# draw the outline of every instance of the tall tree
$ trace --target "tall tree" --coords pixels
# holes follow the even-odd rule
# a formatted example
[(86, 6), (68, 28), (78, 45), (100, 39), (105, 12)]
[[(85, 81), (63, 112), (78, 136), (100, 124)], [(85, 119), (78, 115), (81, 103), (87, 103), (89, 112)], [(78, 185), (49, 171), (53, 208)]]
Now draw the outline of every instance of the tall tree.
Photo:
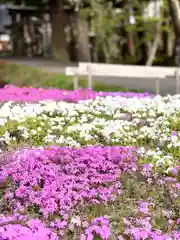
[[(176, 56), (180, 54), (180, 53), (179, 49), (178, 51), (176, 50), (180, 48), (180, 4), (178, 0), (168, 0), (170, 13), (172, 21), (172, 23), (174, 30), (176, 39), (175, 42), (174, 52), (173, 54), (175, 58), (175, 62), (176, 62), (175, 64), (177, 64), (177, 58), (178, 60), (180, 57), (180, 56)], [(179, 64), (178, 62), (178, 66)], [(179, 59), (178, 61), (179, 62)]]
[(179, 0), (168, 0), (169, 4), (169, 10), (170, 10), (169, 12), (171, 16), (172, 22), (177, 39), (178, 38), (180, 38), (180, 4)]
[(84, 61), (88, 62), (91, 61), (90, 51), (89, 44), (89, 30), (88, 23), (86, 19), (83, 15), (80, 10), (79, 11), (75, 13), (76, 29), (76, 34), (77, 52), (77, 57), (78, 61)]
[(65, 61), (65, 62), (69, 60), (69, 58), (66, 40), (65, 33), (65, 27), (68, 22), (68, 16), (63, 7), (63, 2), (60, 0), (50, 0), (49, 4), (50, 8), (52, 25), (52, 54), (56, 59)]

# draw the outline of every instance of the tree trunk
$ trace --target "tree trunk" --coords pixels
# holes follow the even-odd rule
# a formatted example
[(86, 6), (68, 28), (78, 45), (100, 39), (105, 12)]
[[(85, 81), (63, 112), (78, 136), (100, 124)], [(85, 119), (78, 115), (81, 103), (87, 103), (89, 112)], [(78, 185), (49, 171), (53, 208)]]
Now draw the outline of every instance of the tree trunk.
[(172, 20), (172, 22), (176, 36), (177, 37), (179, 38), (180, 36), (180, 5), (179, 0), (168, 0), (169, 4), (169, 6), (170, 12), (169, 10)]
[[(175, 44), (173, 53), (173, 57), (175, 60), (175, 64), (177, 64), (177, 59), (178, 57), (178, 60), (180, 56), (176, 56), (179, 55), (179, 52), (177, 53), (176, 49), (179, 48), (180, 38), (180, 5), (179, 0), (168, 0), (170, 13), (175, 34)], [(178, 66), (179, 64), (179, 60), (178, 61)]]
[(156, 55), (156, 51), (157, 52), (160, 41), (161, 27), (161, 22), (158, 22), (156, 28), (156, 33), (154, 41), (152, 45), (150, 53), (148, 59), (146, 63), (146, 66), (151, 66)]
[(65, 32), (65, 27), (67, 23), (68, 20), (67, 15), (63, 8), (63, 4), (61, 0), (51, 0), (50, 3), (51, 20), (52, 26), (52, 56), (56, 59), (66, 62), (69, 61), (69, 58), (67, 46)]
[(132, 32), (128, 31), (127, 34), (128, 38), (128, 42), (129, 52), (130, 56), (133, 57), (135, 56), (135, 51), (134, 38), (134, 34)]
[(121, 41), (120, 47), (121, 51), (120, 49), (122, 59), (122, 63), (125, 59), (126, 61), (128, 50), (129, 52), (128, 45), (128, 36), (127, 32), (125, 28), (125, 22), (123, 19), (120, 23), (120, 34), (121, 38), (120, 43)]
[(175, 37), (173, 32), (172, 31), (169, 33), (168, 34), (167, 49), (167, 53), (169, 57), (172, 57), (173, 55), (173, 48), (175, 41)]
[(172, 57), (173, 55), (173, 51), (175, 40), (174, 32), (171, 29), (169, 32), (165, 31), (163, 33), (163, 47), (162, 54), (163, 54), (168, 57)]
[(89, 44), (89, 38), (88, 34), (89, 30), (88, 28), (88, 24), (87, 20), (82, 17), (80, 13), (81, 12), (77, 12), (75, 16), (76, 22), (77, 36), (76, 34), (77, 50), (78, 61), (82, 61), (89, 62), (91, 61), (90, 49)]
[[(139, 57), (138, 64), (141, 65), (145, 65), (147, 61), (148, 57), (148, 45), (145, 39), (147, 34), (145, 30), (144, 29), (144, 20), (142, 19), (136, 19), (137, 33), (138, 44), (139, 46), (138, 53)], [(143, 3), (142, 5), (140, 4), (139, 6), (135, 6), (133, 9), (133, 11), (135, 14), (135, 16), (141, 16), (143, 15), (144, 7)]]

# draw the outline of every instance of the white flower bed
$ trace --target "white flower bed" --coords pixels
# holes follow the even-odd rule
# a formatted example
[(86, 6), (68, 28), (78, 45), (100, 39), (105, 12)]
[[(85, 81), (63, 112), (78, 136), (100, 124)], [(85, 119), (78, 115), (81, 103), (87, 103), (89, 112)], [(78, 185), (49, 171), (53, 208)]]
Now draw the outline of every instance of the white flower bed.
[[(70, 103), (49, 101), (43, 101), (36, 103), (26, 103), (18, 104), (14, 102), (8, 102), (1, 105), (0, 110), (0, 123), (1, 141), (5, 141), (10, 146), (14, 146), (18, 141), (22, 142), (29, 143), (33, 146), (46, 145), (67, 145), (75, 147), (86, 145), (93, 145), (97, 144), (110, 145), (133, 145), (139, 147), (142, 154), (147, 159), (151, 158), (151, 162), (156, 163), (156, 166), (166, 166), (166, 168), (173, 166), (180, 154), (179, 145), (180, 147), (180, 137), (178, 133), (180, 129), (180, 95), (150, 98), (149, 97), (140, 99), (134, 98), (112, 97), (109, 96), (104, 98), (99, 97), (94, 100), (87, 100), (76, 103)], [(172, 135), (172, 130), (177, 130), (177, 134)]]

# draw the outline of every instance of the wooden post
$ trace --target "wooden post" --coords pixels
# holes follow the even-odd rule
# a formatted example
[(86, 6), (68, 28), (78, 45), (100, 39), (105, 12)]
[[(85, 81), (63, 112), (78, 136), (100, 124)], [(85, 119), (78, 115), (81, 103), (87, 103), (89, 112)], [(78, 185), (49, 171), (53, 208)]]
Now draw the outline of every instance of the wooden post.
[(77, 90), (78, 88), (78, 77), (76, 73), (74, 76), (73, 83), (74, 81), (74, 90)]
[(180, 92), (180, 84), (179, 73), (179, 69), (177, 66), (175, 74), (176, 80), (176, 94), (179, 94)]
[(87, 66), (88, 76), (88, 88), (91, 89), (92, 89), (92, 77), (91, 66), (89, 65)]
[(156, 94), (159, 95), (160, 93), (160, 79), (156, 79)]
[(74, 82), (74, 90), (77, 90), (79, 86), (78, 87), (79, 81), (78, 77), (79, 73), (78, 75), (78, 69), (76, 69), (73, 80)]

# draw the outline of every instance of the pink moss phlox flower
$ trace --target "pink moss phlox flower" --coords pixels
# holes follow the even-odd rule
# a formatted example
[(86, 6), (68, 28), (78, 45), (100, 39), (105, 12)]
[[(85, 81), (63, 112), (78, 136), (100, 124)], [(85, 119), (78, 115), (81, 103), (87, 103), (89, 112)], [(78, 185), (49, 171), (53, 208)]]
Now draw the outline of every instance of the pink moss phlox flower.
[[(11, 180), (11, 189), (7, 188), (4, 194), (4, 198), (11, 207), (13, 219), (20, 224), (11, 224), (8, 220), (0, 229), (1, 236), (9, 236), (8, 240), (19, 239), (27, 239), (52, 240), (56, 239), (55, 229), (59, 231), (59, 236), (63, 236), (65, 228), (68, 228), (67, 214), (76, 206), (83, 203), (95, 204), (104, 203), (115, 200), (116, 196), (121, 192), (120, 174), (125, 171), (131, 171), (137, 164), (137, 157), (135, 153), (135, 148), (131, 147), (107, 147), (91, 146), (78, 149), (74, 149), (71, 147), (57, 147), (53, 146), (44, 148), (26, 149), (18, 151), (12, 156), (12, 160), (9, 164), (2, 167), (1, 175), (7, 177)], [(110, 235), (110, 230), (108, 218), (106, 217), (99, 217), (93, 220), (90, 225), (86, 226), (86, 236), (88, 240), (95, 234), (99, 236), (103, 239), (108, 239)], [(35, 214), (42, 215), (46, 224), (39, 219), (28, 218), (26, 217), (21, 218), (19, 212), (23, 212), (27, 209), (35, 209)], [(54, 214), (63, 220), (54, 219), (47, 225), (48, 219)], [(27, 226), (21, 226), (21, 221), (25, 222)], [(51, 239), (46, 237), (51, 235)]]
[(0, 239), (5, 240), (26, 240), (24, 239), (31, 240), (57, 240), (59, 239), (57, 235), (48, 228), (46, 227), (44, 223), (43, 223), (39, 220), (29, 220), (31, 221), (27, 222), (27, 226), (24, 226), (20, 224), (10, 224), (0, 227)]
[(108, 218), (105, 216), (103, 217), (99, 217), (94, 219), (91, 223), (89, 227), (85, 230), (85, 234), (82, 235), (82, 240), (84, 237), (84, 240), (93, 239), (94, 239), (95, 236), (97, 236), (104, 240), (108, 240), (110, 238), (111, 234), (109, 222)]
[(4, 88), (0, 89), (0, 101), (8, 101), (29, 102), (35, 102), (45, 100), (63, 101), (70, 102), (76, 102), (82, 100), (89, 99), (93, 99), (97, 97), (98, 96), (102, 97), (109, 96), (120, 96), (130, 98), (134, 97), (138, 98), (149, 97), (153, 96), (146, 92), (145, 93), (123, 92), (99, 92), (93, 91), (89, 89), (83, 90), (84, 89), (72, 90), (51, 89), (47, 89), (39, 88), (40, 89), (32, 88), (20, 88), (12, 85), (8, 85)]

